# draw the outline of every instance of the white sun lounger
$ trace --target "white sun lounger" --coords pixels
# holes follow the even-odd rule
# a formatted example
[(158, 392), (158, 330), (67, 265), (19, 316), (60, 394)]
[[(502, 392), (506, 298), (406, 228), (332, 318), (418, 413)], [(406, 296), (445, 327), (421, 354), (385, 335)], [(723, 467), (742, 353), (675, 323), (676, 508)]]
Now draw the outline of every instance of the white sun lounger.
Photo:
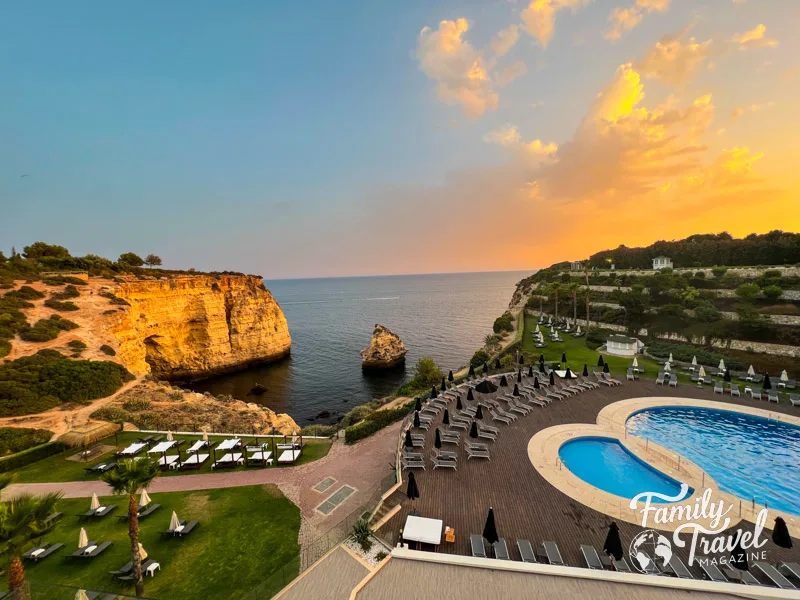
[(168, 455), (166, 456), (162, 456), (158, 459), (158, 463), (160, 467), (176, 468), (178, 463), (179, 455)]
[(219, 443), (217, 450), (221, 451), (225, 451), (230, 450), (240, 445), (241, 440), (237, 438), (232, 439), (226, 439)]
[(148, 454), (162, 454), (169, 450), (177, 445), (177, 441), (164, 441), (159, 443), (152, 448), (148, 450)]
[(248, 456), (248, 461), (258, 462), (263, 461), (270, 465), (273, 463), (272, 456), (272, 452), (270, 451), (259, 450)]
[(216, 468), (219, 466), (227, 466), (239, 464), (243, 463), (243, 455), (240, 453), (227, 453), (212, 466), (212, 468)]
[(293, 463), (301, 456), (302, 450), (284, 450), (281, 454), (278, 459), (279, 464)]
[(181, 467), (188, 465), (189, 467), (194, 466), (198, 466), (204, 463), (211, 456), (206, 453), (194, 453), (189, 456), (181, 463)]
[(146, 443), (133, 443), (118, 453), (121, 456), (134, 456), (139, 453), (142, 449), (146, 447)]
[(202, 449), (209, 446), (209, 442), (204, 440), (196, 440), (192, 445), (187, 451), (188, 454), (192, 454), (197, 452)]

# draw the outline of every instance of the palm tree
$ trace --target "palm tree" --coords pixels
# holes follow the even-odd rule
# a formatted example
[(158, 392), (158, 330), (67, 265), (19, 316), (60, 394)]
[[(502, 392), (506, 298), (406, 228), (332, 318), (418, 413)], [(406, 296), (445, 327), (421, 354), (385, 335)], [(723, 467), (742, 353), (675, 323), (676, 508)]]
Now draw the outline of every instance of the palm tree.
[(559, 283), (553, 283), (551, 286), (551, 290), (554, 295), (555, 305), (555, 321), (559, 320), (558, 319), (558, 304), (559, 302), (558, 295), (561, 287)]
[(587, 329), (589, 328), (590, 316), (590, 296), (589, 277), (589, 273), (588, 266), (585, 266), (584, 270), (586, 285), (586, 295), (585, 299), (586, 303), (586, 325)]
[(132, 564), (132, 573), (134, 580), (137, 597), (142, 596), (144, 592), (141, 558), (139, 551), (139, 527), (137, 494), (139, 490), (148, 488), (158, 473), (158, 469), (154, 461), (147, 460), (126, 460), (119, 463), (117, 469), (105, 473), (102, 478), (112, 489), (113, 493), (119, 495), (128, 495), (128, 532), (131, 542)]
[[(8, 584), (11, 600), (23, 600), (26, 596), (24, 566), (21, 558), (24, 546), (33, 539), (43, 536), (55, 526), (55, 522), (47, 519), (54, 513), (56, 502), (63, 496), (60, 492), (36, 496), (21, 494), (0, 503), (0, 543), (5, 545), (8, 558)], [(0, 476), (0, 491), (14, 480), (14, 474)]]

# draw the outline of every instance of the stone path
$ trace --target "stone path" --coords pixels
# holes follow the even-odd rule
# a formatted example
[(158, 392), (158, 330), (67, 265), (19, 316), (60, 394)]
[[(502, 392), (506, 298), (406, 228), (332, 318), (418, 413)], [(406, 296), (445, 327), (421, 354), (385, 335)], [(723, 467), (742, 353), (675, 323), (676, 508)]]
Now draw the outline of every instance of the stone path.
[[(392, 473), (400, 423), (399, 422), (350, 447), (337, 439), (326, 457), (297, 467), (277, 468), (165, 477), (157, 477), (149, 489), (150, 493), (202, 490), (264, 484), (275, 484), (293, 502), (300, 507), (304, 525), (310, 535), (324, 534), (349, 513), (370, 499), (384, 478)], [(4, 497), (18, 493), (41, 494), (61, 490), (66, 498), (90, 497), (93, 493), (110, 496), (110, 488), (102, 481), (84, 482), (38, 483), (15, 484), (4, 490)], [(354, 493), (327, 516), (315, 511), (316, 507), (344, 484), (357, 489)], [(312, 488), (327, 477), (335, 477), (336, 483), (322, 494)], [(301, 540), (305, 537), (301, 530)]]

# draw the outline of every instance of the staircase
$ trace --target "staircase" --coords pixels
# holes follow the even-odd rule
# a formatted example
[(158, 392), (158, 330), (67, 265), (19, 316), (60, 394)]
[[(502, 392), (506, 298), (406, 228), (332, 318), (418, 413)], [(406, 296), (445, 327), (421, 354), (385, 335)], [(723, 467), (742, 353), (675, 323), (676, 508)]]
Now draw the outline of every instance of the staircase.
[(406, 497), (404, 493), (396, 489), (393, 493), (384, 500), (378, 509), (373, 515), (370, 524), (373, 531), (377, 530), (387, 522), (393, 516), (400, 510), (401, 504)]

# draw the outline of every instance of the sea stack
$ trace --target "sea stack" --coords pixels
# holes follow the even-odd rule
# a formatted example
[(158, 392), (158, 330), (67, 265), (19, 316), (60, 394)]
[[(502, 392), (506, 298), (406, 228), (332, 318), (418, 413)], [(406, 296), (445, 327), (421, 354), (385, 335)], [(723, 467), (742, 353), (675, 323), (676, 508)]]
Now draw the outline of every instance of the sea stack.
[(361, 351), (362, 364), (362, 368), (366, 370), (381, 369), (387, 369), (398, 365), (404, 362), (407, 351), (400, 337), (382, 325), (376, 323), (369, 347)]

